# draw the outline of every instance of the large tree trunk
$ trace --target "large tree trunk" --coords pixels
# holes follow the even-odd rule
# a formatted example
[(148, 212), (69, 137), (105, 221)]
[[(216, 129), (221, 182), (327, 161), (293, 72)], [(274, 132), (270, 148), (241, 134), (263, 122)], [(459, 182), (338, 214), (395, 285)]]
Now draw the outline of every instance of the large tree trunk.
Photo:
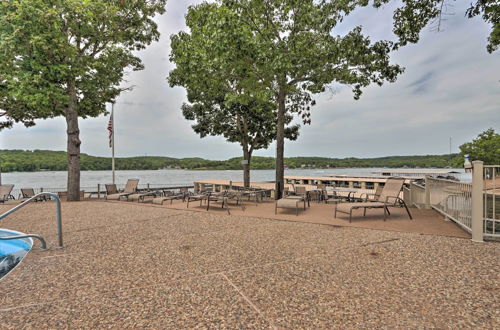
[(248, 162), (245, 164), (243, 164), (243, 168), (244, 186), (245, 188), (249, 188), (250, 186), (250, 168), (251, 154), (248, 150), (248, 147), (244, 148), (243, 147), (243, 151), (244, 159)]
[(69, 104), (65, 114), (67, 125), (67, 156), (68, 162), (67, 195), (67, 201), (76, 201), (80, 200), (80, 146), (78, 118), (77, 103), (76, 89), (74, 81), (69, 81), (68, 86)]
[(276, 144), (276, 161), (275, 194), (275, 199), (281, 198), (284, 190), (284, 141), (285, 119), (285, 93), (283, 89), (284, 88), (280, 88), (277, 101), (278, 101), (277, 127)]

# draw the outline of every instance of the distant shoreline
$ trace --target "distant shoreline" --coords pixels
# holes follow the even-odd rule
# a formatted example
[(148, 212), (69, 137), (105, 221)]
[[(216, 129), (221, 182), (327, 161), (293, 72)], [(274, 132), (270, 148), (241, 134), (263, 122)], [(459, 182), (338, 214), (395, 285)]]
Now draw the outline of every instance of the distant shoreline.
[[(433, 168), (462, 167), (462, 158), (458, 154), (442, 155), (392, 156), (372, 158), (354, 158), (302, 157), (285, 157), (285, 163), (289, 169), (303, 169), (307, 170), (316, 169), (369, 168)], [(116, 170), (151, 170), (170, 169), (206, 171), (211, 170), (242, 170), (242, 157), (237, 157), (226, 160), (208, 160), (201, 158), (180, 158), (153, 156), (144, 156), (142, 157), (135, 157), (115, 158)], [(36, 150), (32, 151), (18, 150), (0, 150), (0, 165), (2, 172), (23, 172), (66, 171), (67, 161), (66, 151)], [(90, 156), (86, 154), (81, 154), (81, 171), (100, 171), (111, 170), (111, 158)], [(275, 168), (275, 157), (266, 157), (254, 156), (251, 160), (251, 170), (269, 170)]]

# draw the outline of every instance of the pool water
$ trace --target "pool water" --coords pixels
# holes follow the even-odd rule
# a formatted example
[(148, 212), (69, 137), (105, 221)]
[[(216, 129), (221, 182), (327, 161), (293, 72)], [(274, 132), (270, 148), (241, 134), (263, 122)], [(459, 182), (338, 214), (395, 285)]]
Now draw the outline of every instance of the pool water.
[[(30, 238), (21, 238), (23, 239), (4, 240), (0, 240), (0, 279), (6, 275), (16, 267), (30, 250), (32, 248), (33, 242)], [(22, 233), (10, 230), (0, 229), (0, 237), (22, 235)]]

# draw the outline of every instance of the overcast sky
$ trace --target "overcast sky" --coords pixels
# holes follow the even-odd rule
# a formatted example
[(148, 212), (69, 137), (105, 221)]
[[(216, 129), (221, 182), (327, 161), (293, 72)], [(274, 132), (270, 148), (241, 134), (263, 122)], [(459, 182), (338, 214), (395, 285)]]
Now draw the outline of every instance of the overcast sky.
[[(451, 136), (453, 153), (457, 151), (459, 145), (470, 140), (489, 127), (500, 130), (500, 52), (489, 54), (485, 50), (490, 27), (479, 18), (469, 19), (463, 17), (468, 1), (458, 1), (443, 24), (444, 30), (438, 33), (428, 28), (423, 32), (420, 44), (409, 46), (392, 55), (392, 61), (407, 68), (396, 83), (367, 88), (359, 101), (354, 101), (349, 87), (335, 86), (334, 92), (316, 96), (317, 104), (312, 112), (312, 124), (302, 128), (299, 140), (285, 143), (285, 156), (367, 157), (424, 154), (448, 154)], [(139, 54), (145, 65), (145, 71), (130, 73), (127, 85), (135, 85), (134, 91), (122, 93), (115, 106), (116, 156), (155, 155), (177, 157), (201, 157), (211, 159), (225, 159), (241, 155), (240, 145), (228, 143), (221, 137), (200, 138), (190, 129), (191, 123), (183, 118), (180, 107), (187, 97), (184, 88), (170, 88), (165, 80), (173, 65), (169, 61), (170, 35), (185, 28), (184, 17), (189, 5), (200, 1), (169, 0), (165, 15), (156, 18), (162, 35), (160, 41), (151, 45)], [(0, 132), (0, 149), (37, 149), (66, 150), (65, 122), (63, 118), (37, 121), (36, 127), (26, 128), (20, 124)], [(360, 24), (373, 40), (394, 38), (391, 33), (393, 5), (380, 10), (363, 9), (348, 18), (334, 33), (343, 34)], [(109, 156), (107, 124), (108, 116), (80, 120), (82, 152), (100, 156)], [(257, 151), (255, 155), (274, 156), (275, 152), (273, 144), (268, 150)]]

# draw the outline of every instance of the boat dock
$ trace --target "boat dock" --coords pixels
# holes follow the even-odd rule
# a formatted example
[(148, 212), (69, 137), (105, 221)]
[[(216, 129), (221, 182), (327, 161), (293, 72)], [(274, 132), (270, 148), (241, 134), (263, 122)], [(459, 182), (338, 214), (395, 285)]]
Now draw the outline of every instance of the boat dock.
[(464, 173), (455, 170), (447, 169), (386, 169), (374, 171), (371, 173), (381, 176), (387, 177), (391, 176), (395, 176), (413, 179), (423, 179), (427, 176), (454, 176), (457, 174)]
[[(375, 177), (326, 176), (321, 177), (305, 176), (285, 176), (285, 187), (292, 191), (296, 185), (305, 186), (307, 190), (316, 189), (318, 184), (324, 184), (328, 186), (334, 186), (340, 188), (344, 188), (357, 189), (362, 192), (372, 193), (376, 190), (378, 186), (383, 186), (388, 178)], [(243, 181), (220, 180), (214, 179), (194, 181), (194, 188), (195, 192), (198, 192), (208, 188), (213, 191), (221, 191), (236, 188), (243, 188), (244, 186)], [(263, 189), (270, 190), (273, 195), (275, 187), (275, 182), (251, 182), (250, 187), (257, 189)], [(412, 180), (409, 179), (405, 180), (405, 184), (409, 184)]]

